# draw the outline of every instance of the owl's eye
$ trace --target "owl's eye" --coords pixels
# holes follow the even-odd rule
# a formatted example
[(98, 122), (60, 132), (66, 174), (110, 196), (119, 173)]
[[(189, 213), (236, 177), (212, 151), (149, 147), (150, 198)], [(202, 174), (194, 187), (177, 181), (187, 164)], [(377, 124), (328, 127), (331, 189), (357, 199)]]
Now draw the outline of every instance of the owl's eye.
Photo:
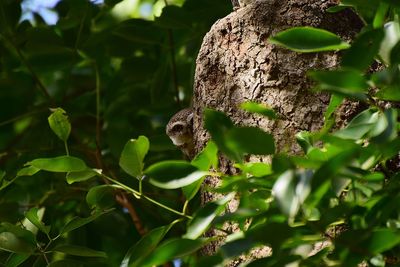
[(181, 124), (177, 124), (173, 126), (171, 130), (175, 132), (180, 132), (184, 130), (184, 126)]

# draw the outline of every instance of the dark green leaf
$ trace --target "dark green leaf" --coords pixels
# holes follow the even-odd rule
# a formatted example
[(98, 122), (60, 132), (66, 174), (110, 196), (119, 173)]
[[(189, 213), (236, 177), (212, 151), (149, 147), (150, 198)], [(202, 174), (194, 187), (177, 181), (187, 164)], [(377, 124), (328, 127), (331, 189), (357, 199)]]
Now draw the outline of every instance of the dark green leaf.
[(4, 250), (9, 252), (25, 254), (30, 254), (34, 251), (35, 247), (35, 246), (27, 242), (23, 239), (10, 232), (1, 232), (0, 235), (0, 250)]
[(70, 255), (86, 257), (102, 257), (106, 258), (107, 256), (106, 252), (98, 251), (85, 247), (78, 246), (72, 245), (59, 245), (54, 248), (53, 251), (61, 252)]
[(48, 267), (84, 267), (87, 265), (83, 262), (78, 261), (76, 260), (68, 259), (64, 259), (62, 260), (58, 260), (53, 262), (48, 265)]
[(166, 241), (156, 248), (151, 255), (147, 256), (142, 263), (142, 267), (151, 266), (155, 266), (160, 265), (169, 261), (176, 258), (180, 258), (195, 252), (199, 250), (203, 246), (208, 242), (204, 239), (198, 239), (194, 240), (188, 239), (172, 239), (167, 241)]
[(265, 132), (259, 128), (255, 127), (236, 127), (227, 132), (226, 138), (227, 146), (234, 151), (238, 151), (244, 154), (268, 155), (275, 153), (275, 147), (274, 140), (271, 134)]
[(368, 241), (368, 249), (372, 254), (376, 254), (381, 253), (392, 248), (400, 243), (400, 234), (398, 231), (394, 231), (390, 229), (377, 229), (372, 232), (371, 236)]
[(19, 266), (29, 258), (31, 256), (28, 254), (12, 254), (7, 260), (7, 261), (5, 265), (7, 267), (15, 267)]
[(48, 118), (48, 122), (50, 127), (53, 131), (62, 141), (66, 142), (70, 134), (71, 130), (71, 125), (69, 121), (65, 111), (61, 108), (57, 108), (55, 109), (51, 109), (52, 113)]
[(351, 48), (346, 51), (342, 60), (342, 66), (347, 67), (354, 68), (362, 71), (368, 68), (373, 61), (375, 57), (378, 53), (384, 36), (384, 31), (381, 29), (376, 29), (363, 32), (358, 36), (352, 45)]
[(379, 112), (372, 109), (368, 109), (358, 114), (355, 118), (351, 120), (347, 127), (341, 130), (337, 131), (334, 135), (345, 139), (358, 140), (365, 137), (371, 136), (375, 136), (379, 134), (384, 131), (385, 125), (384, 125), (378, 129), (377, 128), (378, 132), (374, 131), (381, 117)]
[(349, 69), (339, 69), (341, 70), (325, 71), (313, 71), (309, 72), (309, 76), (316, 81), (319, 82), (317, 90), (324, 90), (341, 94), (345, 96), (358, 98), (359, 99), (364, 99), (366, 98), (364, 94), (368, 89), (368, 85), (366, 80), (364, 76), (359, 72), (355, 70)]
[(270, 38), (269, 41), (274, 44), (282, 46), (297, 52), (304, 52), (302, 53), (327, 51), (347, 49), (351, 46), (348, 43), (344, 42), (336, 35), (328, 31), (321, 29), (309, 27), (295, 27), (281, 32)]
[(144, 164), (143, 161), (149, 149), (149, 140), (144, 136), (139, 136), (139, 139), (132, 139), (126, 143), (121, 155), (119, 163), (120, 167), (127, 173), (132, 176), (137, 178), (141, 178), (142, 173)]
[(108, 208), (114, 204), (114, 190), (112, 186), (108, 185), (99, 185), (101, 186), (96, 186), (91, 188), (87, 194), (86, 197), (86, 201), (90, 207), (97, 207), (101, 209), (105, 209)]
[(156, 18), (155, 20), (155, 24), (161, 27), (177, 29), (184, 28), (189, 28), (191, 25), (192, 21), (190, 15), (184, 9), (177, 6), (171, 5), (167, 5), (169, 6), (164, 7), (161, 16)]
[(161, 188), (168, 189), (174, 189), (183, 187), (188, 185), (198, 180), (208, 174), (204, 171), (200, 171), (195, 167), (189, 163), (184, 161), (164, 161), (152, 165), (145, 170), (145, 174), (149, 177), (149, 182), (154, 185)]
[[(168, 232), (177, 221), (175, 221), (168, 225), (156, 228), (152, 230), (141, 238), (136, 244), (129, 249), (124, 258), (120, 266), (121, 267), (137, 267), (141, 266), (141, 261), (151, 253), (161, 241)], [(131, 260), (133, 263), (129, 264)]]
[(83, 226), (91, 222), (99, 217), (104, 214), (104, 212), (102, 213), (95, 213), (92, 215), (86, 218), (75, 217), (66, 224), (65, 225), (62, 229), (60, 233), (60, 235), (67, 233)]
[(75, 157), (67, 156), (59, 156), (61, 157), (50, 158), (46, 158), (36, 159), (32, 161), (27, 163), (27, 165), (29, 165), (39, 169), (42, 170), (53, 172), (78, 172), (86, 170), (87, 168), (86, 164), (80, 159)]

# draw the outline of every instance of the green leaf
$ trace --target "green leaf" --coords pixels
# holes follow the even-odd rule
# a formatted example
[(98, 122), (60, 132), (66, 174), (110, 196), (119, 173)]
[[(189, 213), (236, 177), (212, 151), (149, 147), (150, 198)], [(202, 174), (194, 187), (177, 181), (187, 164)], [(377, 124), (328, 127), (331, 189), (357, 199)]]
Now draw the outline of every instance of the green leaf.
[(183, 187), (188, 185), (200, 179), (205, 176), (209, 172), (200, 171), (195, 167), (189, 163), (185, 161), (164, 161), (152, 165), (145, 170), (145, 174), (149, 177), (149, 182), (154, 185), (161, 188), (168, 189), (175, 189)]
[(83, 262), (79, 261), (70, 259), (64, 259), (62, 260), (58, 260), (50, 263), (47, 267), (83, 267), (88, 266)]
[(192, 239), (196, 239), (200, 237), (210, 226), (215, 217), (222, 213), (225, 209), (225, 205), (231, 200), (232, 200), (236, 193), (231, 193), (223, 198), (216, 201), (210, 202), (208, 203), (202, 208), (193, 215), (193, 219), (190, 222), (187, 228), (187, 231), (183, 238)]
[(198, 250), (208, 242), (204, 239), (198, 239), (194, 240), (188, 239), (171, 239), (163, 243), (158, 247), (149, 255), (143, 261), (141, 266), (145, 267), (148, 266), (154, 266), (161, 265), (164, 263), (176, 258), (180, 258), (193, 253)]
[(97, 212), (90, 216), (85, 218), (75, 217), (66, 224), (65, 224), (60, 233), (60, 235), (67, 233), (83, 226), (95, 220), (102, 215), (106, 213), (106, 212)]
[(54, 108), (56, 109), (51, 109), (52, 113), (48, 118), (48, 120), (50, 127), (53, 131), (62, 141), (66, 142), (70, 134), (71, 130), (71, 125), (66, 114), (65, 110), (61, 108)]
[(40, 169), (33, 166), (27, 166), (29, 167), (25, 167), (19, 170), (17, 174), (17, 177), (24, 176), (31, 176), (35, 174), (40, 171)]
[(270, 134), (265, 132), (259, 128), (255, 127), (235, 127), (228, 132), (226, 136), (227, 141), (227, 145), (231, 150), (238, 151), (244, 154), (266, 155), (273, 154), (275, 151), (274, 137)]
[[(147, 256), (152, 253), (152, 252), (163, 238), (167, 234), (174, 224), (175, 224), (179, 221), (175, 221), (171, 223), (171, 224), (153, 229), (145, 235), (133, 246), (129, 249), (121, 263), (120, 267), (140, 267), (143, 259)], [(133, 261), (130, 265), (129, 263), (132, 259)]]
[(279, 176), (272, 189), (275, 197), (283, 213), (292, 218), (296, 215), (299, 210), (301, 205), (305, 200), (311, 191), (311, 185), (312, 171), (301, 171), (295, 172), (292, 170), (288, 170)]
[(371, 108), (360, 113), (354, 118), (350, 122), (345, 128), (338, 131), (333, 134), (336, 136), (345, 139), (358, 140), (362, 138), (370, 136), (374, 136), (382, 132), (385, 129), (380, 129), (379, 133), (372, 134), (374, 129), (375, 129), (380, 117), (380, 113)]
[(137, 178), (141, 178), (142, 173), (144, 164), (143, 161), (149, 149), (149, 140), (144, 136), (139, 136), (139, 138), (135, 140), (134, 138), (127, 142), (121, 154), (119, 164), (122, 169), (127, 173), (132, 176)]
[(77, 182), (80, 182), (85, 181), (97, 175), (97, 172), (93, 170), (88, 168), (87, 170), (76, 172), (68, 172), (66, 176), (67, 183), (70, 184)]
[(25, 241), (24, 239), (20, 238), (13, 233), (9, 232), (4, 232), (0, 233), (0, 250), (4, 250), (9, 252), (18, 253), (30, 254), (34, 252), (35, 246)]
[(0, 250), (3, 250), (15, 253), (27, 254), (31, 254), (36, 248), (36, 244), (35, 237), (32, 232), (29, 231), (18, 226), (16, 226), (6, 222), (2, 222), (0, 226)]
[(400, 40), (400, 23), (397, 21), (392, 21), (387, 23), (386, 23), (384, 27), (385, 36), (382, 42), (379, 53), (380, 57), (387, 63), (390, 63), (391, 51)]
[(61, 252), (70, 255), (86, 257), (101, 257), (106, 258), (108, 254), (104, 253), (106, 252), (98, 251), (85, 247), (78, 246), (72, 245), (58, 245), (52, 250), (54, 251)]
[(262, 115), (267, 117), (271, 119), (277, 119), (278, 117), (274, 110), (271, 108), (265, 105), (265, 104), (253, 102), (249, 101), (249, 102), (242, 103), (240, 106), (242, 109), (247, 111), (251, 113), (254, 113)]
[(229, 132), (228, 131), (234, 127), (233, 122), (224, 113), (210, 109), (205, 109), (204, 114), (204, 126), (206, 130), (208, 130), (211, 135), (212, 139), (221, 151), (229, 157), (237, 161), (241, 161), (241, 156), (238, 152), (233, 150), (228, 146), (225, 135)]
[(114, 189), (112, 186), (108, 185), (100, 185), (98, 186), (92, 187), (89, 191), (86, 196), (86, 201), (90, 207), (98, 207), (98, 208), (103, 210), (110, 207), (115, 203), (114, 198)]
[(31, 256), (28, 254), (12, 254), (7, 260), (7, 262), (5, 264), (6, 267), (15, 267), (19, 266), (29, 258)]
[(347, 49), (351, 46), (348, 43), (344, 42), (336, 35), (328, 31), (321, 29), (309, 27), (296, 27), (280, 32), (268, 40), (274, 44), (282, 46), (297, 52), (304, 52), (302, 53), (327, 51)]
[(391, 229), (376, 229), (372, 232), (371, 236), (368, 241), (368, 249), (372, 254), (376, 254), (381, 253), (388, 250), (397, 245), (400, 243), (400, 234), (398, 231), (394, 231)]
[[(37, 208), (32, 208), (25, 214), (26, 218), (41, 231), (46, 234), (48, 235), (50, 231), (50, 226), (46, 226), (42, 221), (43, 213), (44, 213), (44, 208), (40, 209), (43, 210), (43, 211), (41, 211)], [(41, 216), (39, 218), (38, 212), (40, 211)]]
[(342, 61), (342, 66), (356, 69), (362, 71), (368, 68), (373, 61), (375, 57), (378, 53), (384, 36), (384, 31), (381, 29), (375, 29), (373, 30), (365, 31), (360, 34), (353, 43), (350, 49), (347, 50), (344, 55)]
[(190, 28), (191, 25), (193, 21), (190, 16), (191, 15), (182, 8), (174, 5), (168, 5), (163, 8), (161, 16), (155, 18), (155, 24), (161, 27), (175, 29)]
[(77, 172), (86, 170), (87, 168), (86, 164), (80, 159), (75, 157), (67, 156), (58, 156), (60, 157), (50, 158), (44, 158), (36, 159), (32, 161), (27, 163), (27, 165), (29, 165), (39, 169), (42, 170), (53, 172)]
[(192, 160), (191, 164), (196, 167), (200, 170), (206, 171), (210, 170), (211, 167), (216, 168), (217, 168), (218, 164), (218, 149), (214, 142), (210, 141), (209, 141), (204, 149)]
[(326, 71), (313, 71), (309, 72), (309, 76), (315, 81), (319, 82), (318, 87), (315, 89), (320, 90), (327, 91), (341, 94), (345, 96), (361, 99), (366, 99), (365, 94), (368, 88), (368, 85), (366, 80), (362, 73), (352, 69), (338, 69), (340, 70)]
[(254, 176), (257, 177), (261, 177), (272, 174), (272, 168), (271, 164), (269, 164), (258, 162), (250, 162), (242, 164), (237, 164), (234, 166), (240, 169), (244, 172)]
[(186, 186), (182, 187), (182, 191), (187, 201), (189, 201), (195, 197), (197, 193), (200, 189), (202, 185), (205, 178), (205, 177), (202, 178), (194, 182), (193, 183)]

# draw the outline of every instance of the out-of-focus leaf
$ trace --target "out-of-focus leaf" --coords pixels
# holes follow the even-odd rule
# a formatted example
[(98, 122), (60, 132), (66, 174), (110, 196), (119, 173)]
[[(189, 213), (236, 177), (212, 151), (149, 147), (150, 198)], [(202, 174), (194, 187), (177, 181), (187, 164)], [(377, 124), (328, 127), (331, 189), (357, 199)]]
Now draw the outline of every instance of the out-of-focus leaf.
[(182, 190), (183, 193), (187, 201), (189, 201), (194, 198), (198, 191), (200, 190), (201, 186), (202, 185), (205, 178), (205, 177), (202, 178), (194, 182), (193, 183), (183, 187)]
[(152, 165), (143, 172), (149, 177), (149, 182), (154, 185), (161, 188), (168, 189), (174, 189), (183, 187), (188, 185), (200, 179), (205, 176), (209, 172), (200, 171), (195, 167), (189, 163), (185, 161), (164, 161)]
[(86, 197), (86, 201), (90, 207), (97, 207), (101, 209), (105, 209), (108, 208), (114, 204), (114, 196), (113, 198), (114, 188), (109, 185), (99, 185), (101, 186), (96, 186), (91, 188), (87, 194)]
[(183, 238), (192, 239), (196, 239), (202, 235), (210, 226), (215, 217), (222, 213), (225, 209), (225, 205), (231, 200), (232, 200), (235, 194), (231, 193), (223, 198), (216, 201), (210, 202), (206, 204), (206, 205), (193, 215), (193, 219), (190, 222), (188, 226), (187, 231)]
[(33, 166), (27, 166), (29, 167), (25, 167), (21, 169), (17, 172), (17, 177), (24, 176), (31, 176), (35, 174), (40, 171), (40, 169)]
[(274, 110), (264, 104), (253, 102), (245, 102), (240, 105), (241, 108), (249, 112), (259, 114), (267, 117), (271, 119), (277, 119), (278, 117)]
[(321, 29), (309, 27), (296, 27), (280, 32), (274, 36), (268, 39), (271, 43), (283, 46), (294, 51), (306, 53), (311, 52), (318, 52), (325, 51), (340, 50), (349, 48), (351, 46), (349, 44), (343, 41), (336, 35), (328, 31)]
[(305, 171), (296, 173), (292, 170), (288, 170), (280, 176), (273, 186), (273, 193), (276, 199), (284, 214), (285, 214), (292, 218), (296, 215), (301, 205), (307, 197), (311, 191), (311, 185), (312, 171)]
[(387, 63), (390, 63), (391, 50), (400, 40), (400, 25), (398, 21), (392, 21), (387, 23), (386, 23), (384, 27), (385, 36), (382, 42), (379, 53), (380, 57)]
[(192, 160), (191, 164), (199, 169), (204, 171), (208, 171), (212, 167), (216, 168), (218, 164), (218, 149), (214, 142), (210, 141), (209, 141), (204, 149)]
[(28, 254), (15, 254), (15, 253), (11, 255), (10, 256), (5, 264), (5, 266), (10, 267), (15, 267), (19, 266), (29, 258), (31, 256)]
[(227, 146), (233, 151), (238, 151), (244, 154), (266, 155), (273, 154), (275, 151), (274, 137), (270, 134), (265, 132), (259, 128), (255, 127), (236, 127), (228, 131), (226, 138)]
[(82, 262), (77, 260), (67, 259), (62, 259), (64, 260), (59, 260), (52, 262), (47, 266), (50, 267), (83, 267), (85, 266), (85, 262)]
[(155, 24), (161, 27), (169, 28), (174, 29), (189, 28), (191, 25), (192, 21), (189, 13), (184, 9), (180, 7), (172, 5), (167, 5), (169, 6), (164, 7), (161, 16), (156, 18), (155, 20)]
[[(32, 208), (25, 214), (26, 218), (41, 231), (46, 234), (48, 235), (50, 231), (50, 226), (46, 226), (42, 221), (43, 213), (44, 212), (44, 208), (40, 209), (43, 210), (43, 211), (41, 211), (37, 208)], [(39, 218), (39, 214), (40, 212), (41, 216)]]
[(312, 71), (308, 73), (311, 78), (319, 83), (316, 89), (326, 91), (338, 93), (342, 95), (359, 99), (366, 99), (365, 94), (368, 88), (368, 85), (366, 80), (362, 73), (352, 69), (338, 69), (340, 70), (326, 71)]
[(151, 253), (161, 241), (168, 232), (177, 221), (171, 222), (171, 224), (153, 229), (145, 235), (134, 245), (129, 249), (121, 263), (120, 267), (137, 267), (141, 266), (141, 261)]
[(355, 118), (351, 120), (347, 127), (341, 130), (337, 131), (334, 135), (345, 139), (357, 140), (366, 137), (376, 136), (377, 135), (384, 131), (385, 126), (377, 128), (378, 123), (381, 117), (380, 112), (372, 109), (368, 109), (358, 114)]
[(102, 257), (106, 258), (107, 256), (106, 252), (94, 250), (86, 247), (71, 245), (58, 245), (52, 250), (54, 251), (61, 252), (70, 255), (85, 257)]
[(352, 44), (351, 48), (346, 51), (342, 60), (342, 66), (347, 67), (354, 68), (362, 71), (368, 68), (368, 67), (373, 61), (375, 57), (378, 53), (381, 46), (381, 43), (384, 37), (384, 33), (383, 29), (376, 29), (367, 31), (361, 33)]
[(269, 164), (258, 162), (247, 162), (249, 163), (240, 164), (236, 164), (235, 167), (237, 167), (243, 171), (243, 172), (248, 173), (256, 177), (262, 177), (267, 175), (272, 174), (272, 168), (271, 164)]
[(122, 169), (127, 173), (132, 176), (138, 178), (142, 175), (144, 165), (143, 161), (149, 149), (150, 144), (148, 139), (144, 136), (139, 136), (139, 139), (132, 139), (127, 142), (121, 154), (119, 164)]
[(0, 250), (3, 250), (16, 253), (27, 254), (31, 254), (36, 248), (36, 244), (35, 237), (32, 232), (29, 231), (18, 226), (13, 225), (9, 223), (3, 222), (0, 226)]
[(400, 234), (398, 231), (394, 231), (390, 229), (377, 229), (372, 232), (371, 236), (367, 242), (368, 249), (372, 254), (376, 254), (381, 253), (392, 248), (400, 243)]
[(55, 109), (51, 109), (52, 113), (48, 118), (48, 122), (50, 127), (55, 134), (63, 141), (66, 142), (70, 134), (71, 130), (71, 125), (66, 114), (66, 111), (61, 108), (57, 108)]
[(106, 212), (99, 213), (101, 212), (97, 212), (90, 216), (85, 218), (75, 217), (66, 224), (65, 225), (62, 229), (60, 233), (60, 235), (67, 233), (83, 226), (93, 221), (105, 213)]
[(83, 171), (87, 169), (85, 162), (78, 158), (70, 156), (58, 156), (60, 157), (50, 158), (44, 158), (36, 159), (27, 163), (27, 165), (29, 165), (39, 169), (42, 170), (53, 172), (78, 172)]
[(141, 266), (145, 267), (150, 266), (157, 266), (176, 258), (180, 258), (192, 253), (198, 250), (208, 242), (207, 239), (198, 239), (194, 240), (188, 239), (171, 239), (166, 241), (159, 246), (149, 255), (145, 258), (141, 264)]

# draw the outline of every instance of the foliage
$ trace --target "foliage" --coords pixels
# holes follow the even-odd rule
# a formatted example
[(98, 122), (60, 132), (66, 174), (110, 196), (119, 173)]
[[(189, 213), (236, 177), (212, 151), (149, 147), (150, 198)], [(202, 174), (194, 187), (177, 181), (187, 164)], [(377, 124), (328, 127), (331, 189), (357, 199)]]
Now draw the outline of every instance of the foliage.
[[(343, 0), (341, 5), (330, 10), (334, 12), (343, 8), (354, 8), (363, 18), (365, 27), (350, 46), (330, 32), (306, 27), (290, 29), (273, 37), (271, 42), (302, 52), (346, 49), (339, 69), (328, 71), (312, 71), (309, 76), (316, 81), (316, 89), (332, 92), (332, 100), (325, 114), (325, 125), (320, 132), (298, 132), (298, 142), (305, 154), (296, 156), (277, 153), (272, 135), (257, 128), (235, 126), (227, 116), (214, 110), (205, 110), (205, 126), (213, 138), (200, 154), (190, 162), (183, 160), (164, 133), (164, 124), (180, 105), (189, 105), (195, 59), (202, 37), (213, 21), (229, 12), (229, 1), (188, 0), (181, 6), (167, 6), (156, 20), (135, 19), (117, 20), (111, 16), (112, 7), (120, 1), (108, 1), (98, 4), (82, 0), (62, 0), (54, 7), (61, 19), (54, 26), (46, 25), (37, 13), (34, 24), (19, 20), (21, 12), (19, 1), (0, 1), (0, 102), (2, 108), (0, 115), (0, 260), (6, 266), (147, 266), (161, 265), (177, 259), (186, 266), (221, 266), (256, 247), (267, 245), (272, 248), (272, 256), (250, 262), (246, 266), (284, 266), (290, 263), (300, 266), (355, 266), (363, 260), (374, 266), (385, 266), (385, 262), (398, 260), (400, 245), (399, 172), (392, 164), (400, 149), (398, 110), (386, 100), (399, 101), (400, 5), (395, 1), (385, 0), (363, 1)], [(368, 106), (343, 129), (332, 131), (335, 110), (345, 98), (361, 100)], [(212, 190), (225, 196), (200, 208), (198, 192), (206, 175), (219, 177), (222, 185)], [(233, 176), (218, 172), (218, 150), (234, 161), (239, 172)], [(239, 231), (212, 237), (202, 235), (211, 227), (221, 228), (226, 221), (238, 223)], [(255, 103), (243, 103), (243, 110), (280, 120), (271, 108)], [(221, 238), (226, 242), (215, 255), (199, 257), (197, 253), (204, 245)], [(272, 163), (249, 163), (244, 160), (248, 154), (270, 155)], [(225, 205), (233, 198), (240, 200), (238, 210), (224, 214)], [(315, 243), (327, 239), (331, 240), (327, 247), (308, 257)], [(366, 72), (376, 59), (383, 65), (377, 73)], [(336, 227), (343, 229), (335, 236)]]

